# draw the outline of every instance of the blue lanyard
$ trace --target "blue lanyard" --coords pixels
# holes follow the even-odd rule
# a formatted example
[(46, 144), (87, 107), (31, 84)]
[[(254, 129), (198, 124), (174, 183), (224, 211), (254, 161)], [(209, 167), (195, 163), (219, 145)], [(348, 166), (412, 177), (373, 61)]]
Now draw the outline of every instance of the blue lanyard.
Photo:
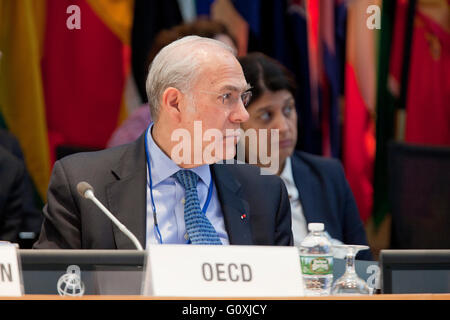
[[(148, 134), (150, 134), (150, 124), (145, 134), (145, 148), (147, 164), (149, 176), (149, 180), (148, 184), (149, 184), (151, 200), (153, 213), (154, 223), (155, 228), (157, 233), (158, 233), (159, 239), (160, 244), (164, 243), (163, 242), (162, 238), (157, 221), (156, 212), (156, 207), (154, 202), (152, 184), (152, 177), (151, 172), (150, 157), (148, 147)], [(207, 209), (209, 205), (212, 195), (213, 188), (212, 177), (211, 180), (210, 184), (208, 188), (208, 193), (206, 201), (202, 209), (203, 214), (206, 214)], [(187, 243), (190, 243), (190, 240), (188, 240)]]

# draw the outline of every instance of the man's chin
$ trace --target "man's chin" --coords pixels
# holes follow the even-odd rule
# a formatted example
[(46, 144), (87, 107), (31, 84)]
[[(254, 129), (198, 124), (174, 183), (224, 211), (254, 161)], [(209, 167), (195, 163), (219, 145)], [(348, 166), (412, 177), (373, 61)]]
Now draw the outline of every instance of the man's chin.
[[(207, 148), (202, 150), (202, 154), (193, 155), (190, 159), (190, 161), (186, 162), (187, 159), (183, 157), (170, 157), (179, 167), (186, 168), (192, 168), (197, 167), (203, 165), (208, 165), (216, 163), (233, 159), (236, 155), (236, 145), (228, 143), (228, 144), (222, 143), (224, 144), (219, 143), (219, 144), (213, 145), (213, 149)], [(192, 163), (192, 157), (197, 160)]]

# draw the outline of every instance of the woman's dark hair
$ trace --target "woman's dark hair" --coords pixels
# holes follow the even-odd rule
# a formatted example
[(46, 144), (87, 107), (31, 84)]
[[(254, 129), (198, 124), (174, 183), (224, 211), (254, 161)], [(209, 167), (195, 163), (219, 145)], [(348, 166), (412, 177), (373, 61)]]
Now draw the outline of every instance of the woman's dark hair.
[(296, 88), (296, 83), (293, 74), (277, 61), (269, 57), (262, 53), (254, 52), (255, 53), (250, 53), (243, 57), (238, 58), (243, 70), (246, 80), (252, 87), (252, 99), (253, 101), (257, 99), (266, 91), (271, 91), (288, 90), (295, 98)]

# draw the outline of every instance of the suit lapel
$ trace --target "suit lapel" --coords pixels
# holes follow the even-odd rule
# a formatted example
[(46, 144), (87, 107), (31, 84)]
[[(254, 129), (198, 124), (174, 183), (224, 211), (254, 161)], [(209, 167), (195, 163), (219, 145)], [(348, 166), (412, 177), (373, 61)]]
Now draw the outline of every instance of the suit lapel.
[[(137, 238), (143, 247), (145, 247), (146, 231), (146, 184), (147, 180), (146, 159), (144, 145), (144, 135), (143, 135), (135, 142), (130, 144), (126, 150), (115, 168), (112, 168), (111, 173), (117, 180), (106, 186), (107, 201), (112, 212), (120, 222), (126, 226)], [(131, 240), (120, 231), (117, 227), (113, 226), (114, 238), (116, 243), (117, 249), (133, 249), (135, 248)]]
[(303, 209), (303, 213), (305, 217), (307, 223), (316, 222), (320, 222), (321, 213), (315, 200), (318, 196), (317, 192), (321, 189), (318, 187), (316, 182), (312, 177), (311, 169), (294, 153), (291, 159), (293, 175), (295, 184), (298, 190), (301, 204)]
[(249, 217), (249, 206), (247, 201), (243, 199), (240, 189), (240, 184), (233, 176), (225, 164), (212, 164), (212, 170), (215, 186), (216, 186), (224, 218), (226, 228), (228, 233), (230, 244), (241, 245), (252, 245), (252, 238)]

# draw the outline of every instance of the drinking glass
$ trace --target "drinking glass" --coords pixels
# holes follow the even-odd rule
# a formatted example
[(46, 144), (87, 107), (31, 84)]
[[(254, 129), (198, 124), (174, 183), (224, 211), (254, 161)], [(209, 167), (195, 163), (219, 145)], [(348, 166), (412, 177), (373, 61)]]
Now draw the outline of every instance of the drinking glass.
[(336, 280), (332, 286), (331, 291), (331, 295), (368, 295), (372, 294), (371, 288), (367, 285), (365, 281), (358, 276), (355, 270), (355, 257), (358, 251), (363, 250), (369, 249), (369, 247), (364, 245), (334, 245), (333, 248), (347, 249), (346, 260), (346, 266), (345, 273), (340, 278)]

